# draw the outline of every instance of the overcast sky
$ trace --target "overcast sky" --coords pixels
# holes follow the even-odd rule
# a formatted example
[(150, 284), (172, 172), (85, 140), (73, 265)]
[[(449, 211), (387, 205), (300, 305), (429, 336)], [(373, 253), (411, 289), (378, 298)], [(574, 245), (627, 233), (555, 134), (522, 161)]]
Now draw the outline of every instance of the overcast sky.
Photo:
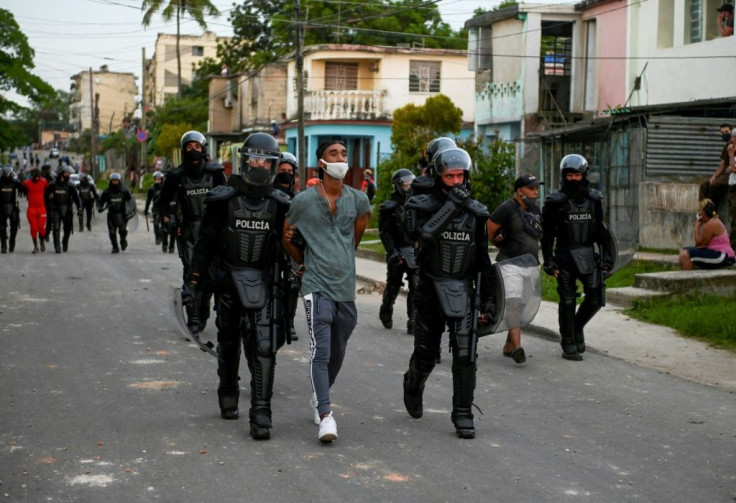
[[(167, 23), (155, 15), (150, 26), (145, 30), (141, 25), (141, 0), (2, 0), (0, 7), (8, 10), (12, 13), (35, 52), (35, 68), (31, 71), (42, 78), (56, 89), (69, 90), (71, 76), (90, 68), (97, 69), (106, 63), (111, 71), (132, 72), (140, 78), (141, 72), (141, 48), (145, 46), (147, 59), (152, 56), (157, 33), (176, 33), (175, 20)], [(444, 21), (459, 29), (478, 6), (488, 9), (498, 4), (500, 0), (439, 0), (438, 5)], [(221, 36), (232, 36), (232, 30), (226, 18), (233, 5), (233, 0), (213, 0), (212, 2), (222, 14), (216, 18), (207, 18), (208, 28)], [(201, 30), (194, 21), (183, 21), (181, 32), (185, 34), (202, 34)], [(28, 104), (22, 97), (9, 93), (8, 97), (22, 104)]]

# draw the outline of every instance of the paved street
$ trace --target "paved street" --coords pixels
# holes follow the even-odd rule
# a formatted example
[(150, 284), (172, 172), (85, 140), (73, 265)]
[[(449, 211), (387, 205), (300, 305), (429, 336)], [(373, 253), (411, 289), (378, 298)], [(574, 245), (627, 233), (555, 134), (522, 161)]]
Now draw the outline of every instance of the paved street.
[[(732, 502), (736, 496), (735, 394), (640, 367), (597, 353), (587, 353), (583, 362), (562, 361), (557, 344), (543, 338), (525, 337), (528, 362), (520, 367), (501, 355), (502, 336), (487, 337), (480, 342), (478, 368), (476, 440), (457, 440), (450, 418), (451, 394), (450, 354), (445, 353), (426, 386), (424, 418), (412, 420), (403, 409), (401, 382), (412, 349), (402, 305), (395, 317), (395, 331), (384, 330), (378, 319), (379, 295), (358, 295), (359, 322), (332, 397), (340, 438), (332, 445), (320, 445), (309, 407), (308, 343), (302, 328), (299, 340), (279, 353), (273, 404), (274, 424), (271, 441), (257, 442), (247, 437), (248, 369), (242, 368), (241, 420), (221, 421), (217, 405), (215, 360), (178, 335), (168, 304), (169, 287), (181, 283), (178, 256), (160, 253), (142, 220), (126, 252), (111, 256), (104, 215), (98, 215), (92, 233), (73, 234), (68, 254), (33, 254), (24, 213), (16, 253), (0, 256), (4, 285), (0, 298), (0, 501), (109, 502), (150, 501), (174, 502), (301, 501), (453, 501)], [(212, 320), (205, 333), (211, 340), (216, 336)]]

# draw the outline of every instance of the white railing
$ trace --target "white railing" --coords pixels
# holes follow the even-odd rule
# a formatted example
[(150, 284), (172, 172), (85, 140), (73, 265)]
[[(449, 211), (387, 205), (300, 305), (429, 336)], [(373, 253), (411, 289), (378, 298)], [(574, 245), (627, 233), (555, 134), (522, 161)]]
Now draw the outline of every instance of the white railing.
[(389, 113), (387, 106), (387, 90), (368, 90), (364, 91), (358, 90), (322, 90), (320, 91), (309, 91), (305, 93), (304, 109), (306, 117), (312, 120), (364, 119), (374, 119), (388, 117)]

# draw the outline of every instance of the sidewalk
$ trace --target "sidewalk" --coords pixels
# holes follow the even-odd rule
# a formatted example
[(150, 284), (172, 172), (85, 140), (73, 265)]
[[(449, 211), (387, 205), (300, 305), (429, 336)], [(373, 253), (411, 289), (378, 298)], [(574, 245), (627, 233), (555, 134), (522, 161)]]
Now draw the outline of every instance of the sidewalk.
[[(641, 322), (624, 315), (618, 307), (609, 304), (603, 308), (586, 327), (586, 343), (588, 351), (599, 352), (641, 366), (703, 384), (736, 391), (736, 359), (730, 352), (714, 349), (698, 341), (682, 337), (670, 328)], [(537, 336), (555, 341), (559, 340), (557, 313), (557, 305), (544, 300), (533, 322), (524, 329), (524, 334)], [(385, 263), (365, 258), (356, 257), (357, 278), (364, 283), (384, 283), (386, 275)]]

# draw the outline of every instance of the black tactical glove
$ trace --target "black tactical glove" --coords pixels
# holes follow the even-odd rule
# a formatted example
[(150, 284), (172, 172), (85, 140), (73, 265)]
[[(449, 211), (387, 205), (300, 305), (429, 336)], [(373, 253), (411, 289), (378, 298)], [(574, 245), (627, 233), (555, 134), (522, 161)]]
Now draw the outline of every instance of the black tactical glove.
[(298, 228), (294, 232), (290, 240), (291, 244), (303, 252), (306, 247), (306, 241), (301, 233)]
[(481, 309), (482, 313), (490, 320), (495, 320), (496, 316), (496, 305), (494, 297), (490, 297), (482, 302)]
[(397, 250), (395, 249), (389, 253), (388, 259), (388, 263), (395, 266), (400, 265), (403, 261), (403, 257), (401, 253)]
[(195, 298), (196, 290), (196, 282), (189, 282), (182, 287), (181, 294), (182, 304), (188, 306), (193, 306)]
[(464, 187), (460, 185), (454, 185), (448, 194), (448, 198), (455, 204), (459, 207), (465, 206), (470, 200), (470, 192)]
[(545, 273), (551, 276), (555, 276), (555, 271), (557, 268), (556, 264), (552, 261), (548, 262), (544, 262), (543, 269)]
[(604, 255), (601, 261), (601, 272), (604, 277), (607, 277), (611, 275), (613, 266), (611, 258), (608, 256)]

